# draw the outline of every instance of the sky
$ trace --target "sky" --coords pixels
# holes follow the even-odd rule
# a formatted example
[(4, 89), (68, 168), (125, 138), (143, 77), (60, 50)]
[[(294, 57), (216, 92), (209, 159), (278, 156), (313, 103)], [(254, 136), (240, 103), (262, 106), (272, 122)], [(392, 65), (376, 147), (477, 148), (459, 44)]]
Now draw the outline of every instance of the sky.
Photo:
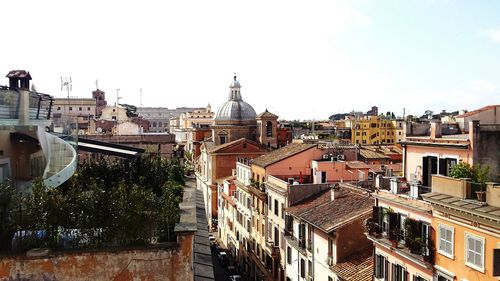
[[(80, 1), (24, 0), (22, 5), (15, 1), (4, 1), (1, 5), (3, 26), (0, 30), (0, 75), (16, 68), (30, 71), (37, 91), (60, 97), (66, 96), (60, 85), (60, 77), (72, 77), (72, 96), (90, 97), (97, 84), (107, 95), (108, 103), (115, 104), (117, 88), (122, 102), (140, 106), (142, 88), (142, 106), (169, 107), (203, 107), (210, 103), (215, 111), (229, 97), (229, 86), (235, 72), (242, 87), (242, 97), (259, 113), (267, 109), (283, 119), (325, 119), (332, 114), (353, 111), (367, 111), (375, 104), (381, 112), (391, 111), (400, 116), (407, 114), (422, 115), (425, 110), (442, 111), (471, 110), (490, 104), (500, 104), (500, 1), (436, 0), (335, 0), (287, 1), (259, 0), (112, 1), (92, 0)], [(0, 78), (0, 86), (9, 84), (6, 78)]]

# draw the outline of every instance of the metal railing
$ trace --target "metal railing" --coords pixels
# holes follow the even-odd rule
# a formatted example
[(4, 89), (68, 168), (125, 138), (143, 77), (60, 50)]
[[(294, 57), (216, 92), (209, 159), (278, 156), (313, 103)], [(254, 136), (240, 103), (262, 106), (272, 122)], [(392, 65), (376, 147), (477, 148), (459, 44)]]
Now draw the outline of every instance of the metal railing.
[[(20, 97), (21, 95), (19, 91), (5, 86), (0, 86), (0, 119), (20, 119)], [(36, 92), (30, 91), (29, 94), (29, 112), (28, 112), (30, 120), (45, 120), (50, 119), (53, 100), (51, 96), (44, 94)]]

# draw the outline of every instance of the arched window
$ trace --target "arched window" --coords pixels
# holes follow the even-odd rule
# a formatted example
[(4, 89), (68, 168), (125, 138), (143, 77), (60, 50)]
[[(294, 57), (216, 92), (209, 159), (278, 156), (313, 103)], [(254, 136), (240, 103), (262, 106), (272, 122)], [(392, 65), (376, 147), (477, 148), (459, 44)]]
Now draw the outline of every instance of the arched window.
[(267, 137), (271, 137), (272, 135), (272, 123), (271, 121), (267, 121), (266, 126), (266, 135)]

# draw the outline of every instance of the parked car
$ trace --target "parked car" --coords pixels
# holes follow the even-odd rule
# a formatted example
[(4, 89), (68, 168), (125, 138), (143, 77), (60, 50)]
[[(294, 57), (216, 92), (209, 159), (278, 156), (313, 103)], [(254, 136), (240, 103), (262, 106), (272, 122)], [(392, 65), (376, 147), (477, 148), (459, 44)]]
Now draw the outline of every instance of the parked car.
[(231, 275), (230, 277), (231, 281), (241, 281), (242, 279), (241, 275)]

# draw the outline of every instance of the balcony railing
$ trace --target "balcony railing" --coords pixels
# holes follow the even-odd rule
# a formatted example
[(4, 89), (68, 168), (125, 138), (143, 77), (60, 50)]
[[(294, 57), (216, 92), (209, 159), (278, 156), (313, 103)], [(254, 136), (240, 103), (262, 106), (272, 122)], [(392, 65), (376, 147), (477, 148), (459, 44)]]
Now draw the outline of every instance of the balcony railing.
[[(0, 86), (0, 119), (10, 119), (14, 120), (20, 118), (21, 93), (17, 90), (11, 89), (5, 86)], [(28, 114), (30, 120), (45, 120), (50, 119), (52, 105), (53, 101), (52, 97), (48, 95), (35, 92), (29, 92), (29, 110)]]
[(394, 248), (409, 254), (409, 256), (425, 262), (432, 262), (433, 260), (432, 240), (428, 237), (424, 237), (407, 233), (408, 230), (404, 231), (398, 228), (384, 229), (384, 226), (375, 223), (373, 219), (368, 219), (365, 225), (365, 229), (369, 237), (373, 240), (383, 244), (390, 245)]

